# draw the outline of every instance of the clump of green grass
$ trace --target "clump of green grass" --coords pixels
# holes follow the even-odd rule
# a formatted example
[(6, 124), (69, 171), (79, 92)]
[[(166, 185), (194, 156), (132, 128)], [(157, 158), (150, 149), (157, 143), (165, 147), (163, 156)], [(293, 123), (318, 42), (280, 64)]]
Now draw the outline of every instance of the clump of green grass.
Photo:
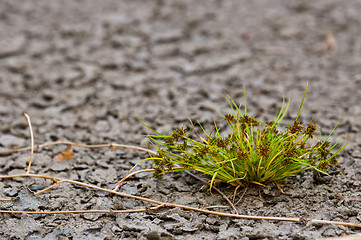
[(150, 158), (154, 164), (154, 177), (161, 178), (165, 173), (188, 170), (194, 170), (210, 176), (211, 187), (216, 180), (238, 187), (245, 187), (250, 184), (265, 185), (272, 182), (276, 182), (292, 176), (301, 171), (313, 169), (326, 174), (330, 166), (337, 164), (337, 156), (347, 143), (336, 149), (342, 137), (332, 146), (328, 140), (336, 128), (337, 123), (325, 141), (316, 136), (317, 125), (312, 121), (302, 124), (298, 120), (307, 90), (306, 89), (295, 120), (282, 131), (277, 128), (285, 116), (289, 106), (289, 100), (286, 106), (284, 99), (282, 107), (275, 119), (270, 122), (263, 122), (255, 117), (248, 115), (246, 97), (244, 97), (245, 103), (243, 114), (240, 108), (229, 96), (229, 101), (233, 114), (222, 115), (230, 130), (230, 134), (223, 136), (216, 124), (210, 134), (199, 124), (202, 130), (200, 134), (196, 131), (194, 124), (189, 130), (184, 126), (173, 131), (168, 135), (163, 135), (152, 129), (156, 133), (149, 136), (157, 151), (156, 155)]

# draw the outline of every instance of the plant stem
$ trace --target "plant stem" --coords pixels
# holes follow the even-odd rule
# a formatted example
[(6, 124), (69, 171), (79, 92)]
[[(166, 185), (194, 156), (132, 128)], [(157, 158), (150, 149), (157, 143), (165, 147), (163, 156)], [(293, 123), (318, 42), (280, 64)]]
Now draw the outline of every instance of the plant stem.
[[(62, 141), (59, 141), (55, 142), (47, 143), (43, 144), (34, 146), (36, 150), (46, 147), (57, 145), (69, 145), (78, 147), (89, 148), (112, 148), (110, 149), (117, 148), (124, 148), (136, 150), (146, 152), (150, 154), (155, 155), (156, 153), (154, 151), (140, 147), (127, 145), (117, 144), (113, 143), (107, 144), (89, 145), (85, 144), (79, 144), (74, 142)], [(32, 148), (30, 147), (26, 147), (22, 148), (8, 150), (0, 151), (0, 155), (5, 155), (17, 152), (30, 150)]]
[(28, 166), (26, 168), (27, 173), (29, 174), (30, 172), (30, 170), (33, 158), (34, 148), (34, 139), (32, 127), (30, 117), (28, 114), (24, 113), (25, 117), (27, 120), (30, 132), (31, 142), (31, 146), (30, 150), (31, 148), (30, 160)]

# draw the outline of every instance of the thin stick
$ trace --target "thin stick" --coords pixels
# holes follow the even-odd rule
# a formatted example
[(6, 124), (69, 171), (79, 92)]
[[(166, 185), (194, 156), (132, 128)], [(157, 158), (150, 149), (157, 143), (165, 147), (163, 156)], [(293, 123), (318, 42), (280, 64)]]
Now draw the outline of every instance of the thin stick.
[(235, 198), (237, 193), (238, 188), (242, 185), (238, 185), (237, 188), (236, 186), (233, 194), (232, 202), (235, 202)]
[(0, 201), (11, 201), (13, 199), (0, 199)]
[(33, 158), (34, 148), (34, 140), (32, 127), (30, 117), (28, 114), (24, 113), (25, 117), (27, 120), (29, 127), (31, 139), (31, 149), (30, 160), (28, 165), (26, 169), (25, 169), (27, 172), (28, 175), (30, 172), (30, 170)]
[(59, 186), (60, 182), (55, 182), (57, 183), (54, 183), (48, 187), (33, 194), (36, 195), (42, 193), (56, 186)]
[[(79, 144), (74, 142), (62, 141), (59, 141), (55, 142), (47, 143), (39, 145), (36, 146), (36, 150), (46, 147), (50, 146), (59, 145), (69, 145), (78, 147), (91, 148), (103, 148), (107, 147), (112, 149), (117, 148), (124, 148), (136, 150), (146, 152), (150, 154), (154, 155), (157, 153), (153, 151), (145, 148), (133, 146), (118, 144), (113, 143), (105, 144), (91, 145), (83, 144)], [(0, 151), (0, 155), (5, 155), (17, 152), (24, 151), (31, 149), (31, 147), (23, 147), (25, 148), (12, 149), (10, 150)]]
[[(30, 174), (18, 174), (16, 175), (4, 176), (0, 176), (0, 179), (14, 178), (21, 177), (29, 177), (49, 179), (60, 182), (66, 182), (72, 184), (78, 185), (106, 192), (123, 197), (135, 199), (155, 204), (164, 207), (180, 208), (185, 210), (189, 210), (203, 213), (208, 214), (234, 218), (245, 219), (259, 220), (280, 221), (285, 221), (298, 223), (302, 223), (307, 222), (321, 224), (330, 224), (341, 225), (351, 227), (361, 228), (361, 224), (348, 223), (335, 221), (317, 220), (309, 220), (302, 218), (295, 218), (273, 217), (260, 216), (244, 215), (232, 214), (206, 210), (183, 205), (176, 204), (172, 204), (151, 199), (137, 196), (129, 194), (123, 193), (89, 184), (71, 180), (54, 177), (44, 175)], [(7, 213), (25, 213), (22, 211), (7, 211)], [(63, 211), (56, 212), (52, 212), (53, 214), (58, 213), (68, 213)], [(26, 213), (30, 214), (35, 212), (30, 211)], [(106, 210), (109, 214), (109, 210)], [(133, 211), (132, 209), (128, 211)]]
[(235, 205), (238, 205), (241, 201), (245, 195), (248, 189), (248, 184), (245, 189), (244, 190), (244, 191), (241, 196), (239, 200), (237, 201)]
[(206, 209), (219, 208), (230, 208), (230, 206), (226, 206), (221, 205), (217, 206), (210, 206), (204, 208)]
[(152, 169), (142, 169), (144, 170), (140, 170), (127, 175), (118, 182), (112, 189), (115, 191), (116, 191), (120, 188), (119, 187), (121, 184), (123, 182), (130, 177), (136, 174), (144, 172), (153, 172), (156, 170)]
[[(130, 177), (139, 173), (148, 172), (153, 172), (156, 170), (154, 169), (143, 169), (132, 173), (129, 173), (132, 171), (129, 171), (127, 175), (120, 180), (112, 189), (116, 191), (118, 190), (120, 185), (127, 179)], [(173, 167), (172, 169), (174, 170), (183, 169), (185, 168), (181, 167)], [(166, 171), (170, 170), (168, 169), (164, 170)], [(187, 172), (186, 170), (185, 172)]]
[(73, 210), (67, 211), (18, 211), (4, 210), (0, 210), (0, 213), (10, 213), (15, 214), (13, 213), (20, 214), (72, 214), (91, 213), (110, 213), (108, 214), (117, 213), (128, 213), (141, 212), (152, 211), (156, 210), (160, 208), (160, 206), (154, 206), (156, 207), (152, 207), (140, 209), (120, 210), (77, 210), (71, 211)]

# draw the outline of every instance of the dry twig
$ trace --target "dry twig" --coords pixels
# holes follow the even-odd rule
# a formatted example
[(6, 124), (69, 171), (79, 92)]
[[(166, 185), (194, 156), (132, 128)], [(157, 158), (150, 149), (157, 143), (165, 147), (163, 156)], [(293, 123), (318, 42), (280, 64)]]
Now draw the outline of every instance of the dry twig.
[[(79, 147), (96, 149), (94, 148), (111, 148), (112, 151), (116, 148), (123, 148), (132, 149), (134, 150), (146, 152), (150, 154), (155, 155), (156, 153), (154, 151), (140, 147), (125, 145), (112, 143), (106, 144), (98, 144), (94, 145), (80, 144), (74, 142), (63, 141), (59, 141), (55, 142), (47, 143), (43, 144), (34, 146), (35, 150), (38, 150), (42, 148), (57, 145), (69, 145)], [(0, 155), (7, 155), (12, 153), (24, 151), (31, 150), (31, 147), (26, 147), (22, 148), (7, 150), (0, 151)]]
[(25, 117), (27, 120), (29, 126), (31, 141), (31, 149), (30, 160), (28, 165), (25, 169), (29, 175), (30, 171), (30, 170), (33, 158), (34, 148), (34, 140), (32, 128), (30, 117), (28, 114), (24, 113)]

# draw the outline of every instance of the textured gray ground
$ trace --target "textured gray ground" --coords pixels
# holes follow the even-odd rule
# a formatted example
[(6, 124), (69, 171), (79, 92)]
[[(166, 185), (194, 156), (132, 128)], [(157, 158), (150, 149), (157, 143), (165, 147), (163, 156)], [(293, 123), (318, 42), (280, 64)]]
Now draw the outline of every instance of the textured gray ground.
[[(107, 0), (103, 1), (24, 1), (2, 0), (0, 6), (0, 148), (5, 149), (29, 145), (29, 131), (22, 113), (26, 112), (32, 117), (36, 144), (60, 140), (91, 144), (112, 142), (146, 147), (147, 139), (141, 135), (149, 132), (137, 121), (136, 114), (150, 126), (164, 133), (179, 126), (189, 119), (198, 120), (210, 129), (214, 120), (219, 121), (220, 117), (214, 110), (229, 111), (225, 98), (228, 94), (241, 103), (243, 87), (247, 90), (249, 113), (270, 121), (282, 104), (282, 96), (291, 97), (292, 102), (285, 121), (291, 121), (295, 116), (307, 81), (309, 88), (301, 118), (304, 122), (315, 115), (318, 124), (326, 136), (341, 115), (341, 120), (332, 140), (343, 135), (349, 136), (349, 144), (340, 157), (343, 176), (332, 173), (333, 178), (321, 178), (313, 172), (302, 173), (282, 185), (286, 194), (281, 194), (275, 186), (264, 189), (260, 199), (257, 189), (250, 189), (237, 207), (242, 214), (312, 218), (360, 223), (361, 219), (360, 201), (361, 169), (361, 68), (361, 20), (359, 13), (361, 2), (356, 0), (344, 1), (329, 0), (311, 1), (130, 1)], [(175, 209), (163, 209), (157, 213), (58, 215), (29, 216), (4, 214), (0, 215), (0, 239), (271, 239), (308, 239), (352, 233), (360, 230), (337, 226), (298, 225), (291, 223), (228, 219)], [(0, 202), (1, 209), (36, 210), (114, 209), (139, 208), (148, 204), (66, 184), (36, 196), (31, 193), (49, 186), (50, 182), (34, 179), (17, 179), (0, 181), (0, 198), (14, 198), (12, 202)], [(107, 149), (93, 150), (74, 147), (76, 158), (60, 163), (52, 162), (52, 158), (66, 147), (59, 146), (38, 151), (34, 157), (33, 170), (38, 173), (78, 180), (110, 188), (135, 164), (146, 155), (131, 151), (118, 149), (112, 152)], [(164, 180), (157, 181), (148, 174), (141, 174), (127, 182), (119, 191), (169, 202), (204, 208), (210, 206), (228, 205), (220, 199), (211, 196), (198, 181), (183, 173), (168, 174)], [(30, 152), (22, 152), (0, 157), (0, 174), (13, 174), (23, 172)], [(331, 30), (336, 38), (337, 49), (320, 49), (326, 30)], [(138, 168), (151, 167), (148, 162)]]

